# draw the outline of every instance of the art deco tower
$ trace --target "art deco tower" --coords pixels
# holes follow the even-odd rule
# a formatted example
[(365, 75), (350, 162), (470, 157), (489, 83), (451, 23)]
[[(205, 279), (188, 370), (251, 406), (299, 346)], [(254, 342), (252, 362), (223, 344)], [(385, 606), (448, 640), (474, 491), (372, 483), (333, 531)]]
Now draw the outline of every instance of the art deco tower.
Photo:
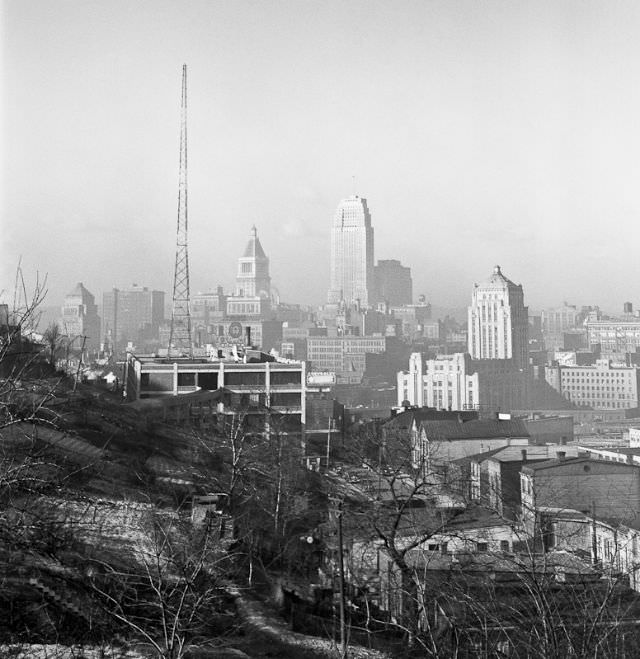
[(327, 302), (335, 304), (343, 300), (348, 305), (358, 302), (363, 306), (369, 306), (374, 303), (374, 265), (373, 248), (374, 236), (367, 200), (355, 195), (341, 201), (336, 212), (331, 233), (330, 287)]
[(496, 266), (490, 278), (485, 283), (475, 284), (472, 296), (472, 303), (468, 311), (468, 348), (472, 358), (483, 360), (501, 360), (512, 359), (515, 368), (524, 369), (528, 363), (528, 309), (524, 305), (523, 289), (521, 285), (516, 285), (502, 274), (499, 266)]

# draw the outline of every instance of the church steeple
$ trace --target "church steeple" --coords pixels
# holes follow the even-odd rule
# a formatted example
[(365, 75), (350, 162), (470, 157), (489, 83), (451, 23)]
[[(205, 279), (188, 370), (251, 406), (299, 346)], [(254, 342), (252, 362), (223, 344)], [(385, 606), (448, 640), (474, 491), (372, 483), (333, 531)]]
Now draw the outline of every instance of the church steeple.
[(250, 234), (249, 240), (243, 254), (238, 261), (238, 266), (235, 295), (242, 297), (258, 297), (270, 299), (271, 292), (270, 287), (269, 260), (264, 251), (258, 237), (255, 225), (253, 225)]

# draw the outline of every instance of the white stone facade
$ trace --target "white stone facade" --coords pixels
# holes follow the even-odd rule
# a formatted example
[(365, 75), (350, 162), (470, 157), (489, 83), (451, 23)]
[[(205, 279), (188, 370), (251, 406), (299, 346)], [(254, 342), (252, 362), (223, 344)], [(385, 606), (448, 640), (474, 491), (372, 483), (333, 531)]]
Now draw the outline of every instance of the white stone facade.
[(512, 359), (517, 367), (524, 368), (528, 365), (528, 311), (524, 304), (523, 290), (521, 285), (514, 284), (501, 273), (500, 267), (496, 266), (492, 275), (488, 281), (474, 286), (471, 305), (468, 310), (468, 349), (472, 358), (497, 360)]
[(354, 195), (340, 202), (335, 215), (331, 235), (330, 285), (327, 301), (331, 304), (337, 304), (344, 300), (347, 306), (358, 302), (365, 307), (374, 305), (374, 234), (366, 199)]
[(467, 354), (457, 353), (450, 355), (438, 355), (434, 360), (423, 360), (422, 353), (412, 353), (409, 363), (409, 371), (397, 373), (397, 382), (398, 406), (407, 400), (411, 405), (456, 410), (475, 409), (479, 404), (479, 373), (471, 373), (469, 367), (470, 361)]

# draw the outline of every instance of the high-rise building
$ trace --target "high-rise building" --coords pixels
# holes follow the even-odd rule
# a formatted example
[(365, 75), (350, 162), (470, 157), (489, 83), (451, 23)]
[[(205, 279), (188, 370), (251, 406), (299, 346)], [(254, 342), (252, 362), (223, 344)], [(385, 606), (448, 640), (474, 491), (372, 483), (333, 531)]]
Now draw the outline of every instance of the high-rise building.
[(472, 358), (479, 360), (500, 360), (511, 359), (516, 368), (525, 369), (528, 365), (528, 309), (524, 305), (523, 286), (515, 284), (502, 274), (499, 266), (495, 266), (493, 273), (486, 282), (474, 285), (471, 305), (468, 310), (468, 349)]
[(164, 292), (153, 290), (133, 284), (130, 289), (119, 289), (115, 288), (103, 294), (103, 335), (112, 345), (113, 351), (124, 350), (128, 341), (140, 345), (158, 338), (159, 327), (164, 320)]
[(528, 311), (524, 304), (523, 289), (506, 278), (497, 265), (489, 280), (481, 284), (475, 284), (469, 309), (468, 354), (456, 353), (425, 360), (418, 352), (411, 356), (409, 371), (398, 373), (398, 403), (408, 400), (411, 404), (426, 405), (456, 410), (477, 409), (483, 414), (523, 409), (528, 405), (530, 392), (528, 341)]
[(260, 297), (269, 299), (271, 294), (271, 284), (269, 272), (269, 260), (264, 251), (257, 235), (257, 230), (254, 224), (251, 230), (250, 238), (243, 254), (238, 260), (238, 270), (236, 278), (236, 284), (235, 295), (239, 297)]
[(331, 235), (330, 284), (328, 299), (329, 304), (337, 304), (343, 301), (348, 305), (356, 303), (366, 307), (375, 303), (374, 285), (374, 234), (366, 199), (355, 195), (341, 201), (335, 214)]
[(412, 287), (411, 268), (402, 266), (400, 261), (396, 260), (378, 260), (375, 270), (376, 296), (378, 300), (391, 306), (410, 305), (412, 302)]
[(548, 308), (541, 311), (541, 323), (545, 347), (547, 350), (562, 348), (564, 347), (564, 333), (569, 330), (573, 330), (577, 327), (581, 313), (575, 305), (569, 305), (565, 302), (562, 307)]
[(269, 271), (269, 260), (264, 251), (257, 235), (257, 229), (253, 225), (247, 245), (242, 255), (238, 260), (235, 291), (234, 295), (227, 298), (227, 316), (254, 317), (262, 317), (268, 315), (270, 310), (271, 294), (271, 281)]
[(99, 348), (101, 339), (100, 332), (100, 320), (94, 296), (86, 289), (82, 283), (78, 283), (72, 291), (65, 296), (62, 309), (61, 333), (72, 338), (83, 337), (86, 348), (90, 350)]

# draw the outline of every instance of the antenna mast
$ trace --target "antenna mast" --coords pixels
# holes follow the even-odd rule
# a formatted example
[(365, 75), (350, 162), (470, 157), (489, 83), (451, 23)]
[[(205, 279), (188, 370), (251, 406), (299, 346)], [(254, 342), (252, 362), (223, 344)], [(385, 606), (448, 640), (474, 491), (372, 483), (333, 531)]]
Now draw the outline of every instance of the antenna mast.
[(179, 177), (178, 212), (175, 267), (174, 275), (173, 305), (170, 336), (168, 350), (169, 356), (183, 356), (192, 357), (189, 274), (187, 236), (188, 221), (187, 206), (187, 67), (184, 63), (182, 73), (181, 119)]

